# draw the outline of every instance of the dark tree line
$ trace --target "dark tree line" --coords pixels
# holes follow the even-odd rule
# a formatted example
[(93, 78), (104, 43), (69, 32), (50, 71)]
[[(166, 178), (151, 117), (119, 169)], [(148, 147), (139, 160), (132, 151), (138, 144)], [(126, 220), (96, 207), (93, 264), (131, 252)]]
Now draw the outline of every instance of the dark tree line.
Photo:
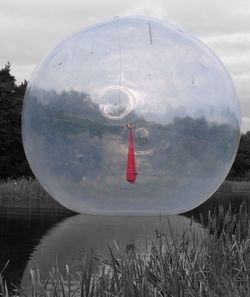
[(23, 176), (31, 176), (32, 174), (28, 164), (26, 160), (22, 145), (21, 134), (21, 116), (23, 100), (27, 82), (25, 81), (17, 86), (15, 78), (10, 72), (10, 65), (8, 62), (4, 68), (0, 70), (0, 179), (15, 178)]
[[(15, 78), (10, 72), (10, 65), (8, 62), (4, 68), (0, 70), (0, 179), (5, 180), (8, 178), (16, 178), (24, 176), (32, 176), (32, 173), (27, 162), (23, 149), (21, 137), (21, 117), (24, 94), (27, 85), (26, 81), (17, 86)], [(250, 179), (250, 131), (245, 134), (242, 134), (239, 149), (233, 166), (228, 176), (229, 179)], [(96, 126), (92, 133), (101, 133), (99, 128)], [(75, 128), (82, 130), (82, 121), (79, 125), (74, 127)]]
[(245, 133), (247, 134), (242, 134), (241, 137), (239, 146), (237, 154), (235, 160), (231, 169), (228, 175), (227, 179), (231, 179), (232, 180), (237, 179), (241, 179), (250, 180), (250, 131), (249, 131)]

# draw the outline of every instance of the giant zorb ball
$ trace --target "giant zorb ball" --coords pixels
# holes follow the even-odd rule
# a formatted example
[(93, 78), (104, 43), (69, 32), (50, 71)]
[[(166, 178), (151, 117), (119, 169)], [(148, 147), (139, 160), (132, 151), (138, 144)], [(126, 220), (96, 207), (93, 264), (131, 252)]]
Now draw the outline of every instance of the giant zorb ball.
[[(24, 148), (30, 165), (35, 175), (48, 193), (63, 205), (77, 212), (96, 214), (141, 214), (180, 213), (194, 208), (210, 197), (219, 187), (229, 172), (237, 151), (240, 135), (240, 111), (233, 84), (225, 68), (215, 55), (202, 43), (190, 34), (174, 26), (157, 19), (145, 17), (122, 17), (84, 28), (63, 41), (47, 56), (35, 70), (27, 87), (23, 112), (22, 133)], [(127, 181), (129, 170), (133, 171), (134, 180)]]

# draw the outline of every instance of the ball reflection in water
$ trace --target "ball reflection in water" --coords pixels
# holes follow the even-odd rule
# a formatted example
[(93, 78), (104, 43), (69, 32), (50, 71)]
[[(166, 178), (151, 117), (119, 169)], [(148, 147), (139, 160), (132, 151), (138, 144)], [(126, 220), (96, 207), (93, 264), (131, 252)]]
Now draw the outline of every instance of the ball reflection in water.
[[(58, 202), (75, 211), (84, 213), (133, 214), (179, 213), (192, 209), (210, 197), (222, 183), (229, 171), (237, 151), (240, 134), (240, 113), (239, 106), (231, 79), (223, 66), (213, 53), (202, 43), (188, 33), (160, 20), (146, 17), (123, 17), (84, 28), (61, 43), (44, 59), (34, 72), (27, 88), (23, 112), (22, 133), (24, 148), (32, 170), (42, 185)], [(128, 124), (132, 124), (134, 156), (136, 165), (136, 183), (131, 185), (126, 179), (129, 138)]]

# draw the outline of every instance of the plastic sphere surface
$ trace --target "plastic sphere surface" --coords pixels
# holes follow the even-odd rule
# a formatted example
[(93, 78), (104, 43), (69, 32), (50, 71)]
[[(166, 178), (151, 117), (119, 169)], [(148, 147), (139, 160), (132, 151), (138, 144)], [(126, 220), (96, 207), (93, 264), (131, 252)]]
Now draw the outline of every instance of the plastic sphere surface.
[[(180, 213), (194, 208), (210, 197), (219, 187), (227, 175), (235, 158), (240, 136), (240, 114), (239, 105), (231, 79), (220, 61), (207, 47), (190, 34), (174, 26), (157, 19), (145, 17), (123, 17), (84, 28), (61, 43), (44, 59), (34, 72), (27, 87), (23, 112), (22, 133), (24, 148), (32, 170), (42, 185), (58, 202), (77, 212), (96, 214), (141, 214)], [(126, 179), (133, 170), (134, 184)]]

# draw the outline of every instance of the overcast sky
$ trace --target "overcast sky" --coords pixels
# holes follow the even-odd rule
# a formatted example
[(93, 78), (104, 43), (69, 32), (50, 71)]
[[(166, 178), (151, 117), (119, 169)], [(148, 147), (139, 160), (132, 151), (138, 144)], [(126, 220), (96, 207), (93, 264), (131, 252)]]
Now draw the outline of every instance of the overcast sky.
[(9, 60), (12, 65), (12, 72), (19, 82), (29, 79), (34, 68), (61, 40), (88, 24), (114, 17), (133, 14), (149, 15), (162, 18), (191, 32), (208, 45), (222, 61), (228, 70), (234, 82), (240, 102), (242, 114), (242, 131), (250, 130), (250, 0), (244, 0), (157, 0), (55, 0), (0, 0), (0, 65), (1, 69)]

